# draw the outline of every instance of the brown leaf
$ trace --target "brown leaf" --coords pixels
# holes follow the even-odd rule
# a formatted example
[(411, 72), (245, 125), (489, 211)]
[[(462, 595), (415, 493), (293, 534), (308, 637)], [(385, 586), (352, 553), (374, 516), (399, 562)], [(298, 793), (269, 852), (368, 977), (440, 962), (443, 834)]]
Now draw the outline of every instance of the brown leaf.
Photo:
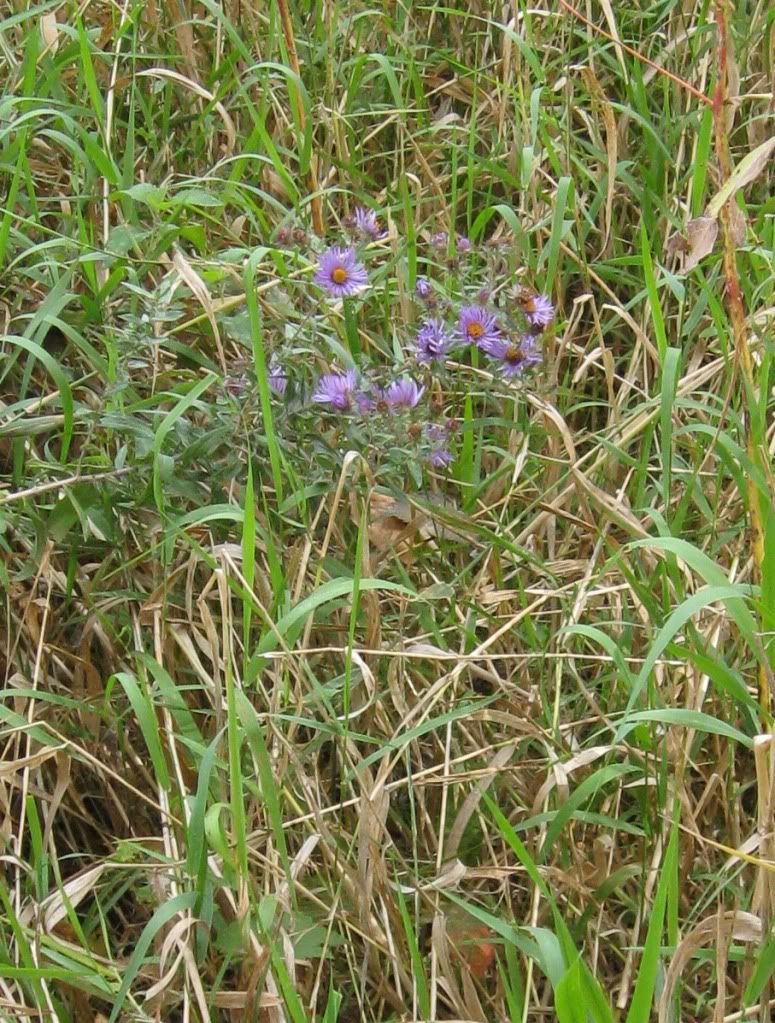
[(718, 934), (719, 926), (723, 926), (734, 941), (749, 943), (758, 943), (762, 936), (762, 924), (759, 918), (750, 913), (741, 911), (728, 911), (721, 914), (714, 914), (705, 918), (684, 936), (676, 948), (666, 976), (658, 1006), (659, 1023), (666, 1023), (669, 1018), (675, 989), (684, 968), (698, 950), (713, 943)]
[(666, 246), (666, 255), (669, 257), (677, 253), (685, 253), (689, 251), (689, 245), (686, 239), (680, 233), (676, 232), (667, 239)]
[(731, 239), (735, 247), (739, 247), (745, 244), (747, 233), (747, 222), (744, 214), (735, 201), (729, 204), (730, 227)]
[(684, 267), (684, 272), (688, 272), (698, 265), (701, 259), (712, 251), (718, 234), (719, 227), (716, 217), (702, 216), (689, 221), (687, 228), (687, 239), (689, 248)]
[(59, 34), (56, 13), (49, 12), (41, 17), (40, 22), (40, 30), (43, 41), (47, 49), (52, 53), (56, 53), (59, 45)]
[(736, 167), (726, 182), (711, 200), (706, 210), (707, 216), (715, 218), (724, 206), (737, 192), (755, 179), (770, 163), (770, 158), (775, 146), (775, 135), (774, 135), (745, 156)]

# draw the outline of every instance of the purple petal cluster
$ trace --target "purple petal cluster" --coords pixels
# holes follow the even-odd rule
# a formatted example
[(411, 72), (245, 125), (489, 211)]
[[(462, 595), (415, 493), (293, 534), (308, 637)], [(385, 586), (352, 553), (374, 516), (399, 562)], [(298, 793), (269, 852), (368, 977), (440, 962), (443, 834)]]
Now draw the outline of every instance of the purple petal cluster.
[(332, 247), (321, 256), (318, 268), (314, 278), (315, 283), (327, 291), (330, 296), (337, 298), (343, 298), (352, 296), (368, 285), (368, 275), (362, 264), (358, 260), (353, 248)]
[(486, 309), (480, 306), (465, 306), (460, 310), (459, 319), (459, 333), (464, 342), (473, 344), (485, 350), (487, 345), (500, 339), (502, 335), (495, 316)]
[(464, 235), (458, 237), (456, 246), (458, 254), (462, 255), (470, 252), (472, 248), (472, 244), (469, 238)]
[(432, 288), (430, 283), (426, 277), (418, 277), (416, 280), (415, 290), (417, 297), (423, 300), (427, 299), (432, 293)]
[(387, 232), (383, 230), (374, 211), (359, 206), (355, 209), (354, 222), (356, 230), (364, 237), (374, 241), (378, 240), (386, 236)]
[(417, 406), (425, 390), (424, 386), (419, 386), (411, 377), (404, 377), (390, 384), (384, 391), (384, 400), (391, 409), (411, 409)]
[(503, 338), (490, 342), (485, 349), (486, 353), (498, 363), (499, 370), (506, 378), (511, 379), (521, 376), (525, 369), (541, 361), (541, 354), (535, 338), (529, 335), (515, 340)]
[(274, 358), (270, 363), (268, 374), (268, 383), (270, 390), (280, 397), (284, 397), (288, 382), (286, 371)]
[(326, 404), (338, 411), (348, 411), (353, 407), (358, 383), (356, 370), (349, 370), (344, 373), (337, 372), (325, 374), (319, 379), (316, 391), (312, 394), (312, 401), (321, 404)]
[(444, 427), (437, 424), (429, 424), (426, 428), (425, 434), (427, 439), (431, 445), (431, 449), (428, 455), (428, 461), (433, 467), (440, 468), (445, 468), (454, 460), (448, 446), (448, 430)]
[(416, 356), (418, 363), (426, 365), (436, 361), (443, 361), (454, 343), (454, 339), (443, 322), (438, 319), (429, 319), (421, 327), (416, 336), (415, 343)]
[(384, 388), (380, 387), (374, 388), (373, 392), (361, 391), (356, 397), (356, 405), (361, 415), (373, 412), (383, 413), (415, 408), (424, 394), (425, 388), (408, 376), (404, 376)]
[(541, 330), (545, 328), (553, 321), (555, 314), (555, 309), (550, 299), (546, 296), (542, 294), (529, 295), (521, 300), (521, 306), (530, 325)]

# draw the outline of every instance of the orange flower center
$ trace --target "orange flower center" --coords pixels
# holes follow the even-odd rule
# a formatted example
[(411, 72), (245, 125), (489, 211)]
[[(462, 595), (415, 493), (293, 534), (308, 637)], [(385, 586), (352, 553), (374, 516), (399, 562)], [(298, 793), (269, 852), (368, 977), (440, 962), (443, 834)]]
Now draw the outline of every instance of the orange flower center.
[(519, 345), (510, 345), (505, 356), (506, 361), (513, 363), (521, 361), (523, 357), (522, 351)]
[(475, 321), (470, 323), (468, 327), (468, 331), (469, 337), (476, 339), (480, 338), (484, 334), (484, 329), (481, 323)]
[(348, 272), (343, 266), (337, 266), (332, 273), (332, 279), (337, 284), (344, 284), (348, 279)]

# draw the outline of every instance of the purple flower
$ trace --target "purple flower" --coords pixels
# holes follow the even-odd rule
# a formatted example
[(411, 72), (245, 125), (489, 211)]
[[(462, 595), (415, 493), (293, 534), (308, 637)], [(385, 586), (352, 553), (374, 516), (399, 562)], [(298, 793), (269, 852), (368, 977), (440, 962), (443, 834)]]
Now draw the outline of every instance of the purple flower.
[(352, 248), (335, 247), (326, 251), (321, 258), (314, 279), (316, 283), (327, 291), (332, 297), (339, 298), (349, 297), (355, 294), (369, 283), (366, 269), (358, 262), (355, 252)]
[(519, 303), (529, 323), (533, 326), (542, 330), (551, 323), (555, 315), (555, 310), (551, 301), (547, 296), (540, 294), (532, 294), (525, 292), (519, 297)]
[(487, 305), (490, 300), (491, 296), (491, 290), (487, 287), (482, 287), (478, 293), (476, 300), (478, 304), (483, 305)]
[(500, 369), (504, 376), (510, 379), (521, 375), (526, 368), (541, 361), (541, 354), (535, 339), (529, 335), (516, 340), (499, 339), (488, 344), (485, 350), (488, 355), (500, 363)]
[(448, 442), (449, 430), (443, 426), (436, 424), (429, 424), (426, 428), (426, 437), (432, 446), (431, 450), (428, 455), (428, 460), (431, 465), (437, 468), (445, 468), (453, 461), (453, 457), (448, 447)]
[(354, 400), (356, 408), (359, 414), (364, 415), (375, 410), (377, 402), (371, 397), (367, 391), (363, 390), (355, 394)]
[(268, 383), (270, 390), (280, 397), (284, 396), (287, 386), (288, 380), (287, 375), (285, 370), (274, 358), (270, 363), (268, 374)]
[(319, 380), (316, 391), (312, 394), (312, 401), (322, 404), (327, 404), (339, 411), (348, 411), (352, 408), (357, 384), (357, 374), (355, 370), (349, 370), (344, 373), (337, 372), (323, 375)]
[(432, 235), (430, 241), (431, 245), (436, 248), (445, 249), (448, 243), (448, 234), (443, 230)]
[(402, 378), (390, 384), (383, 392), (384, 400), (391, 409), (410, 409), (416, 407), (424, 392), (425, 388), (417, 385), (415, 381), (407, 376)]
[(427, 278), (423, 277), (418, 277), (416, 280), (416, 284), (415, 288), (416, 294), (422, 300), (426, 299), (431, 295), (432, 289), (431, 285)]
[(381, 227), (374, 211), (359, 206), (355, 209), (354, 222), (356, 230), (366, 237), (372, 240), (377, 240), (385, 237), (386, 233)]
[(429, 455), (428, 459), (431, 465), (436, 468), (445, 468), (451, 464), (453, 457), (448, 448), (444, 447), (439, 447), (432, 450)]
[(429, 319), (422, 326), (418, 332), (415, 341), (416, 357), (419, 364), (429, 364), (435, 361), (443, 361), (453, 344), (454, 340), (443, 322), (437, 319)]
[(462, 255), (470, 252), (472, 248), (472, 244), (469, 238), (464, 235), (458, 236), (457, 245), (457, 252)]
[(459, 332), (465, 343), (472, 343), (483, 349), (492, 342), (500, 340), (502, 336), (495, 316), (482, 307), (476, 306), (466, 306), (460, 309), (459, 322)]

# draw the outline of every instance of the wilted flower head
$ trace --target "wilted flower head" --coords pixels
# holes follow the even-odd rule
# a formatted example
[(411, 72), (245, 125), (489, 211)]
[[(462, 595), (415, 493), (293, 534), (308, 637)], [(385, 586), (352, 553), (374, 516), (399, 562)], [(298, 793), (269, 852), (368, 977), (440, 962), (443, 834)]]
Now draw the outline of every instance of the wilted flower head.
[(322, 404), (327, 404), (339, 411), (347, 411), (352, 408), (357, 382), (357, 374), (355, 370), (349, 370), (344, 373), (337, 372), (325, 374), (319, 379), (316, 391), (312, 394), (312, 401)]
[(478, 306), (466, 306), (460, 309), (459, 322), (459, 332), (465, 343), (472, 343), (484, 349), (490, 342), (499, 340), (502, 335), (495, 316), (482, 307)]
[(429, 319), (422, 326), (418, 332), (415, 341), (416, 357), (419, 364), (428, 364), (434, 361), (440, 361), (444, 359), (453, 344), (453, 339), (443, 322), (437, 319)]
[(543, 329), (551, 323), (555, 315), (555, 310), (551, 301), (547, 296), (540, 294), (532, 294), (526, 291), (520, 294), (519, 304), (531, 326)]
[(328, 250), (322, 255), (314, 281), (332, 296), (338, 298), (351, 297), (368, 284), (368, 278), (366, 270), (357, 259), (355, 252), (352, 248), (335, 247)]
[(423, 300), (429, 297), (433, 291), (430, 282), (424, 277), (418, 277), (416, 280), (415, 290), (418, 297)]
[(448, 239), (448, 233), (444, 231), (435, 232), (431, 237), (430, 242), (433, 247), (443, 249), (447, 247)]
[(272, 359), (269, 366), (268, 373), (268, 383), (270, 390), (280, 397), (284, 395), (287, 387), (288, 379), (285, 369), (274, 359)]
[(360, 206), (355, 209), (354, 222), (357, 231), (364, 236), (372, 240), (377, 240), (384, 237), (386, 233), (381, 226), (374, 211)]
[(488, 343), (485, 350), (490, 357), (498, 361), (500, 371), (508, 378), (514, 378), (521, 375), (526, 368), (541, 361), (541, 353), (534, 337), (526, 336), (519, 339), (511, 340), (502, 338)]
[(408, 377), (404, 377), (390, 384), (383, 392), (385, 402), (391, 409), (408, 409), (416, 407), (425, 390), (423, 386), (418, 386), (414, 380)]
[(464, 235), (458, 237), (456, 246), (458, 254), (465, 254), (471, 251), (472, 247), (472, 243), (468, 237)]
[(440, 468), (445, 468), (453, 461), (453, 457), (448, 447), (448, 439), (449, 431), (444, 427), (437, 424), (429, 424), (426, 428), (426, 438), (432, 445), (431, 450), (428, 455), (428, 460), (433, 467)]
[(241, 397), (247, 391), (249, 384), (249, 379), (247, 373), (236, 373), (226, 377), (224, 381), (225, 390), (234, 397)]

